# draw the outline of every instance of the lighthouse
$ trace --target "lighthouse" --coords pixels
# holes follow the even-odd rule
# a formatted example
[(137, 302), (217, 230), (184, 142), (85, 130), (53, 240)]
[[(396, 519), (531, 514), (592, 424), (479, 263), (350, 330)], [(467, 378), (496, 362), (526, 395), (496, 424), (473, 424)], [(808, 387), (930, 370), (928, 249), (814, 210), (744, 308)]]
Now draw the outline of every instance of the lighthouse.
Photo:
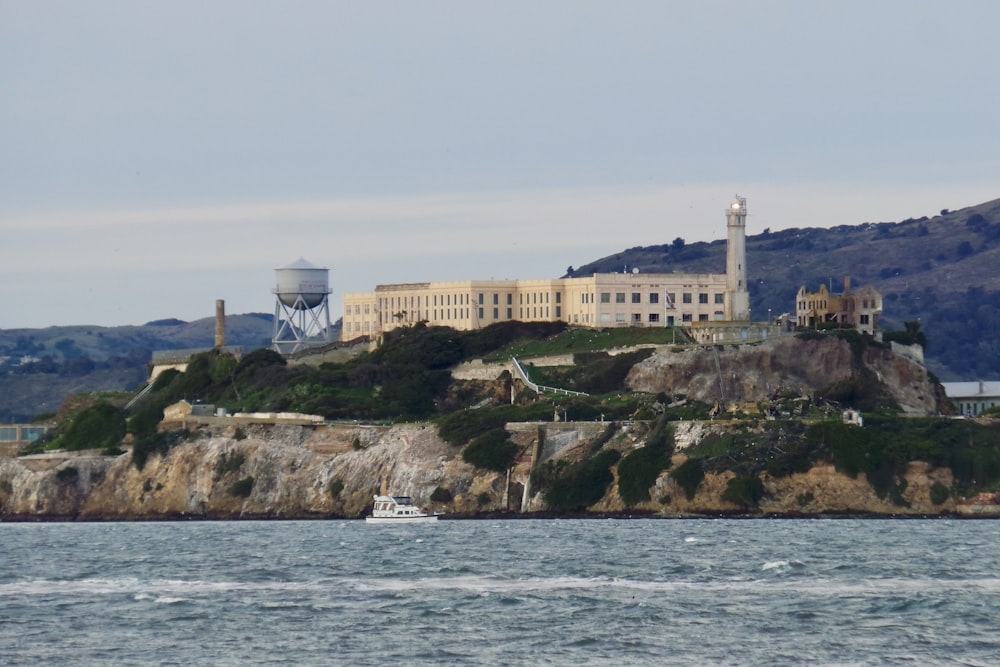
[(747, 289), (745, 229), (747, 212), (746, 207), (746, 199), (737, 195), (736, 200), (726, 211), (727, 225), (727, 251), (725, 319), (729, 321), (750, 321), (749, 295)]

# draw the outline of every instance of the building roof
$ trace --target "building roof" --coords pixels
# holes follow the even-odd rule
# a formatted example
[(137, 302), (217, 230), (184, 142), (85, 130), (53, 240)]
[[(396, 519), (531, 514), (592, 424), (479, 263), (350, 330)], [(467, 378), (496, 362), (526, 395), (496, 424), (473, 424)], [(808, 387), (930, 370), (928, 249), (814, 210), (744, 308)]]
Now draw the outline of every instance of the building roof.
[(943, 382), (941, 383), (945, 390), (947, 397), (953, 399), (992, 398), (1000, 398), (1000, 381), (967, 381), (965, 382)]

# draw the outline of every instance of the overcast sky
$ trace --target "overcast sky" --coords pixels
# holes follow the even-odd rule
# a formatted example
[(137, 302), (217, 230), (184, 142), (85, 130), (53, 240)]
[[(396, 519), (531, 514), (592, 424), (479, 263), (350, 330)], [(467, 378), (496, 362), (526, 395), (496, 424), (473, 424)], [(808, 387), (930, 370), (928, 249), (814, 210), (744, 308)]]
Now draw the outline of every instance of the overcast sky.
[(330, 270), (333, 319), (340, 316), (340, 295), (391, 282), (559, 277), (565, 270), (633, 246), (725, 238), (724, 210), (736, 192), (748, 198), (748, 231), (902, 220), (1000, 198), (1000, 59), (996, 52), (1000, 5), (995, 0), (810, 2), (512, 0), (496, 1), (103, 1), (0, 0), (0, 329), (75, 324), (123, 325), (170, 317), (192, 320), (213, 315), (215, 299), (226, 299), (228, 313), (274, 312), (274, 269), (303, 257)]

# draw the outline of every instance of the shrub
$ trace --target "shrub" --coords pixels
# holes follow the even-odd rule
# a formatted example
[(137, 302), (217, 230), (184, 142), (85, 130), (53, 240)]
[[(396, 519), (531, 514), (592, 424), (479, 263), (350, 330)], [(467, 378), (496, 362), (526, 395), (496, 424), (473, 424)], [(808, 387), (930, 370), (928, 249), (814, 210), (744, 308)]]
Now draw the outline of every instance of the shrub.
[(230, 491), (233, 496), (246, 498), (250, 496), (252, 492), (255, 479), (251, 476), (247, 476), (239, 480), (232, 485)]
[(742, 477), (738, 476), (729, 480), (726, 488), (721, 497), (725, 501), (739, 505), (745, 509), (756, 508), (761, 500), (764, 496), (764, 489), (762, 480), (758, 477)]
[(532, 421), (551, 418), (552, 408), (550, 404), (540, 402), (526, 407), (509, 406), (491, 407), (472, 410), (464, 410), (444, 416), (438, 424), (438, 431), (441, 438), (452, 445), (459, 446), (463, 445), (475, 437), (496, 429), (502, 429), (506, 423), (517, 421)]
[(187, 429), (168, 433), (156, 433), (135, 439), (132, 449), (132, 461), (138, 470), (142, 470), (150, 454), (165, 454), (171, 447), (184, 440), (188, 434)]
[(689, 501), (693, 499), (698, 487), (704, 479), (704, 471), (702, 459), (696, 458), (690, 458), (683, 463), (670, 471), (669, 475), (684, 491), (686, 497)]
[(598, 455), (567, 467), (561, 476), (555, 479), (548, 490), (543, 494), (547, 504), (554, 509), (571, 510), (581, 510), (597, 502), (603, 497), (614, 478), (609, 468), (620, 459), (620, 454), (614, 450), (604, 450)]
[(72, 421), (60, 439), (61, 448), (72, 451), (87, 449), (109, 449), (113, 447), (117, 447), (126, 433), (126, 422), (124, 412), (108, 403), (101, 402), (80, 412)]
[(328, 488), (330, 495), (334, 498), (338, 497), (344, 488), (344, 484), (342, 480), (338, 478), (334, 478), (336, 479), (331, 480)]
[(939, 482), (935, 482), (930, 489), (930, 499), (933, 504), (939, 505), (947, 501), (950, 496), (950, 491), (946, 486)]
[(429, 497), (432, 502), (443, 503), (447, 503), (452, 501), (453, 497), (450, 491), (441, 487), (436, 487)]
[(513, 466), (518, 449), (517, 445), (510, 441), (504, 429), (494, 429), (477, 438), (464, 449), (462, 453), (463, 460), (477, 467), (498, 472), (504, 472)]
[(619, 494), (626, 506), (632, 506), (650, 499), (649, 490), (662, 470), (668, 467), (670, 463), (669, 457), (673, 447), (672, 432), (666, 420), (661, 417), (654, 426), (644, 446), (631, 452), (618, 463)]
[(70, 466), (57, 470), (56, 475), (57, 480), (64, 481), (74, 480), (79, 476), (78, 468)]
[(478, 494), (476, 498), (477, 503), (480, 507), (484, 506), (490, 503), (492, 499), (490, 494), (485, 491)]

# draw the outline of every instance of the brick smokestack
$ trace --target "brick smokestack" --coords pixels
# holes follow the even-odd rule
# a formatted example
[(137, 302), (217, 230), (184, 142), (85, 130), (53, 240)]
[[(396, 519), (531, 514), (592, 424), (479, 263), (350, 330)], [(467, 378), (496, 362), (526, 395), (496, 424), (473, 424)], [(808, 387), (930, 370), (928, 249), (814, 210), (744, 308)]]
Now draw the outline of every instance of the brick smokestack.
[(225, 305), (224, 300), (220, 299), (216, 301), (215, 330), (215, 347), (220, 349), (226, 346)]

